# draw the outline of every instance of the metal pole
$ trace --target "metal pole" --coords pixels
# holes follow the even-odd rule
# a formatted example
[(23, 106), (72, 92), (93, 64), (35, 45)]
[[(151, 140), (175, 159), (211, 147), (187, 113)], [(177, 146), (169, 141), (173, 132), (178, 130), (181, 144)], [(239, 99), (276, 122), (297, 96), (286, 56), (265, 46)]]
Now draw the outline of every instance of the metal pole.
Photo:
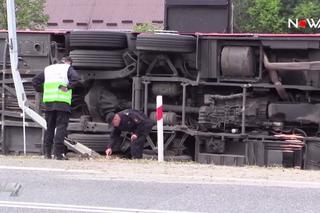
[(199, 73), (199, 61), (198, 63), (199, 57), (199, 39), (200, 41), (199, 36), (198, 34), (196, 37), (196, 71), (197, 69)]
[(183, 95), (182, 99), (183, 97), (182, 104), (182, 126), (185, 126), (186, 108), (186, 88), (187, 84), (183, 83), (182, 82), (183, 91)]
[[(23, 111), (22, 115), (23, 119), (23, 140), (24, 154), (26, 157), (26, 129), (25, 114), (25, 108), (23, 107), (22, 111)], [(23, 100), (24, 102), (25, 105), (25, 100)]]
[(244, 85), (243, 88), (243, 94), (242, 109), (242, 118), (241, 133), (243, 136), (245, 133), (245, 120), (246, 104), (246, 99), (247, 87), (250, 87), (250, 85)]
[(18, 71), (18, 54), (17, 41), (16, 26), (15, 9), (15, 5), (14, 0), (8, 0), (6, 1), (7, 5), (7, 9), (8, 29), (9, 44), (10, 56), (11, 70), (15, 88), (16, 94), (18, 100), (18, 104), (21, 109), (42, 127), (46, 130), (46, 122), (44, 118), (42, 117), (37, 113), (25, 105), (27, 101), (27, 99), (22, 82), (20, 74)]
[(148, 112), (148, 94), (149, 96), (148, 91), (149, 93), (148, 88), (149, 90), (148, 86), (150, 82), (144, 82), (144, 86), (145, 90), (144, 95), (144, 112), (147, 116), (149, 114), (147, 114)]
[(133, 77), (134, 93), (133, 93), (134, 95), (133, 100), (134, 98), (133, 109), (140, 110), (141, 110), (141, 96), (142, 92), (141, 77)]
[[(16, 25), (15, 8), (15, 4), (14, 0), (8, 0), (6, 1), (7, 9), (8, 29), (9, 44), (10, 54), (11, 69), (16, 72), (17, 71), (18, 59), (17, 40), (16, 31)], [(14, 72), (13, 75), (15, 74)]]
[(7, 52), (8, 40), (5, 41), (5, 42), (3, 54), (3, 62), (2, 79), (2, 87), (1, 91), (2, 93), (1, 95), (2, 99), (1, 110), (2, 108), (1, 121), (1, 134), (2, 152), (4, 154), (6, 154), (6, 148), (5, 141), (4, 136), (5, 138), (4, 130), (5, 132), (5, 117), (4, 113), (5, 109), (5, 91), (4, 86), (5, 88), (6, 68), (6, 56)]
[(229, 5), (230, 3), (229, 8), (229, 14), (230, 12), (229, 16), (230, 22), (229, 24), (230, 24), (229, 28), (230, 26), (230, 33), (233, 33), (234, 29), (234, 5), (233, 0), (230, 0)]
[(131, 108), (134, 109), (135, 105), (134, 107), (135, 101), (135, 82), (133, 79), (132, 86), (132, 95), (131, 93), (132, 97), (131, 104)]
[(23, 111), (22, 115), (23, 119), (23, 137), (24, 151), (24, 155), (26, 155), (26, 151), (25, 130), (25, 108), (26, 96), (21, 79), (20, 74), (18, 71), (18, 51), (17, 44), (16, 23), (15, 8), (15, 4), (14, 0), (7, 0), (7, 6), (8, 28), (9, 45), (10, 53), (10, 58), (12, 75), (14, 82), (17, 97), (19, 106), (22, 110)]

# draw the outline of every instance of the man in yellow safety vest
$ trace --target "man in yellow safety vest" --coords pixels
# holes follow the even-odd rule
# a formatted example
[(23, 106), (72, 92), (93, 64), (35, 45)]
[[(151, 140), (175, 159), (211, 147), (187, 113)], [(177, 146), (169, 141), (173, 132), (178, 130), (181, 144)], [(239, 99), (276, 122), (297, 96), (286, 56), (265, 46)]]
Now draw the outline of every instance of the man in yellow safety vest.
[(67, 133), (67, 128), (71, 111), (72, 90), (77, 86), (81, 84), (79, 76), (72, 66), (72, 59), (69, 57), (64, 57), (61, 64), (55, 64), (45, 67), (44, 71), (33, 78), (32, 82), (33, 86), (37, 92), (43, 92), (43, 102), (45, 105), (45, 118), (47, 122), (47, 129), (44, 136), (44, 155), (46, 159), (51, 159), (52, 149), (54, 144), (54, 157), (58, 160), (68, 160), (64, 155), (64, 139)]

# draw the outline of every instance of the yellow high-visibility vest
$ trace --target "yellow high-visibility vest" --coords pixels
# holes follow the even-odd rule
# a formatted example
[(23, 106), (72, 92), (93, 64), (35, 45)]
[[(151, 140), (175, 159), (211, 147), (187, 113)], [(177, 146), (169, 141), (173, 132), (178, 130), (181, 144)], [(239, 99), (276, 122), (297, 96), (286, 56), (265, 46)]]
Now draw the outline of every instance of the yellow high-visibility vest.
[(72, 94), (72, 90), (70, 89), (66, 92), (62, 91), (59, 87), (60, 86), (67, 86), (69, 82), (68, 77), (68, 70), (70, 66), (71, 65), (65, 64), (52, 64), (54, 65), (47, 66), (44, 71), (44, 79), (45, 77), (44, 86), (43, 101), (44, 103), (53, 102), (64, 102), (70, 105), (71, 105)]

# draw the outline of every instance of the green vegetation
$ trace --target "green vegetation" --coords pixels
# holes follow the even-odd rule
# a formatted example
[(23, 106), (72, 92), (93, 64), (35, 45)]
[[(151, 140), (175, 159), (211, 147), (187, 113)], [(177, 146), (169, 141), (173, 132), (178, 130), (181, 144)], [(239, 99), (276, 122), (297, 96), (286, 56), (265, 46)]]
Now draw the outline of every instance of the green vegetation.
[(307, 29), (288, 29), (288, 18), (297, 19), (313, 18), (317, 22), (320, 17), (320, 0), (234, 0), (234, 32), (244, 32), (267, 33), (312, 33), (320, 31), (316, 29), (305, 28)]
[[(44, 12), (45, 0), (15, 0), (16, 11), (17, 29), (43, 29), (46, 25), (47, 22), (49, 18)], [(6, 0), (0, 0), (0, 29), (7, 29), (7, 25), (6, 4)]]
[(133, 26), (133, 31), (136, 32), (154, 32), (156, 30), (160, 30), (160, 28), (159, 27), (149, 23), (143, 23), (141, 24), (137, 24)]

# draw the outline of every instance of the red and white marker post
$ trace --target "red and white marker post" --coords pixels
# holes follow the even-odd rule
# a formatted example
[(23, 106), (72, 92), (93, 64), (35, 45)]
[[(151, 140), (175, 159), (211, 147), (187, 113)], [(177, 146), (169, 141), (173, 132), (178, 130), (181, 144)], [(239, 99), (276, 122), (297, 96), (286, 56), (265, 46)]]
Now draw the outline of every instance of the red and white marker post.
[(162, 96), (157, 96), (156, 103), (157, 108), (156, 109), (157, 128), (157, 135), (158, 153), (158, 162), (163, 162), (164, 160), (164, 150), (163, 133), (163, 111)]

